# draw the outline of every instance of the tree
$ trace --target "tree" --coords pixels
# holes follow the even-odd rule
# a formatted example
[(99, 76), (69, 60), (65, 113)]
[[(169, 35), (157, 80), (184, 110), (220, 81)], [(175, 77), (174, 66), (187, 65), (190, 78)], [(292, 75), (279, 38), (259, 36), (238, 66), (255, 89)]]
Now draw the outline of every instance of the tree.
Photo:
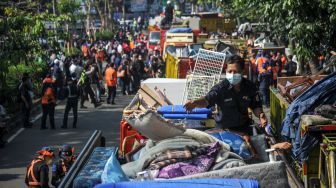
[(331, 0), (283, 0), (279, 1), (273, 0), (268, 0), (264, 1), (260, 0), (234, 0), (234, 6), (236, 10), (246, 10), (244, 14), (251, 16), (256, 15), (260, 21), (265, 21), (271, 24), (273, 34), (280, 36), (286, 36), (295, 43), (294, 52), (298, 55), (299, 59), (309, 62), (310, 68), (313, 74), (317, 72), (318, 57), (321, 51), (327, 51), (335, 48), (335, 33), (336, 9), (335, 2)]
[[(101, 22), (100, 32), (113, 32), (115, 28), (116, 25), (114, 23), (113, 16), (112, 18), (113, 12), (113, 7), (114, 9), (112, 2), (114, 1), (106, 0), (85, 0), (86, 8), (86, 17), (87, 15), (86, 23), (87, 21), (86, 27), (87, 33), (91, 33), (92, 27), (96, 28), (95, 27), (95, 24), (92, 22), (93, 20), (91, 12), (92, 10), (96, 10), (97, 13)], [(95, 37), (96, 31), (97, 30), (93, 29), (93, 33)]]
[(43, 21), (47, 14), (41, 11), (43, 7), (42, 8), (39, 1), (1, 1), (0, 4), (0, 76), (0, 93), (8, 98), (12, 98), (15, 94), (16, 85), (18, 81), (20, 73), (25, 72), (30, 72), (35, 79), (41, 78), (39, 74), (45, 66), (41, 60), (47, 57), (48, 50), (43, 45), (40, 41), (46, 34), (44, 27)]
[[(84, 15), (80, 13), (80, 3), (76, 0), (59, 0), (57, 5), (57, 9), (59, 13), (59, 14), (56, 18), (57, 22), (60, 23), (64, 23), (65, 25), (65, 38), (67, 42), (67, 52), (69, 53), (73, 43), (72, 40), (73, 31), (77, 29), (77, 20), (81, 20), (80, 18)], [(71, 25), (71, 31), (69, 28), (70, 23)]]

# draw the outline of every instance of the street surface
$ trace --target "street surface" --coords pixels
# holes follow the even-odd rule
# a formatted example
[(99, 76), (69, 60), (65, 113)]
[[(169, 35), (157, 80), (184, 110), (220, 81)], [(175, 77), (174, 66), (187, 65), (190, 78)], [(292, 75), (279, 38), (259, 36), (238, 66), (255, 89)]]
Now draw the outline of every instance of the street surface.
[[(102, 106), (95, 109), (91, 103), (86, 100), (85, 105), (89, 108), (85, 109), (79, 109), (78, 114), (78, 122), (76, 130), (72, 128), (72, 110), (69, 114), (68, 125), (68, 129), (61, 129), (65, 105), (57, 105), (55, 113), (55, 120), (56, 130), (40, 130), (40, 118), (35, 122), (32, 129), (26, 129), (21, 133), (3, 149), (0, 149), (0, 188), (17, 188), (26, 187), (24, 182), (26, 167), (34, 157), (36, 151), (40, 150), (44, 146), (60, 146), (64, 144), (69, 144), (75, 146), (75, 153), (78, 154), (84, 146), (94, 130), (101, 130), (103, 135), (106, 139), (106, 146), (119, 146), (119, 125), (122, 115), (123, 108), (128, 105), (133, 96), (121, 96), (118, 91), (116, 99), (116, 105), (109, 105), (104, 101)], [(47, 118), (47, 126), (49, 125), (49, 121)]]

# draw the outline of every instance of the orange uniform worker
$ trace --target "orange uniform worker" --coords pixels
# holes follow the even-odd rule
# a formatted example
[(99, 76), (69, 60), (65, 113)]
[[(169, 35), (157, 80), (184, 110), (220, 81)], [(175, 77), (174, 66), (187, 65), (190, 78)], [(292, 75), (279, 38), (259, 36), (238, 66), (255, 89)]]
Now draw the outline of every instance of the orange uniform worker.
[(55, 130), (54, 115), (56, 102), (55, 91), (55, 82), (52, 78), (50, 74), (49, 73), (43, 81), (42, 90), (42, 96), (41, 100), (42, 106), (42, 112), (43, 112), (41, 120), (41, 130), (46, 129), (46, 121), (48, 114), (49, 116), (50, 124), (50, 128)]
[(114, 63), (110, 63), (108, 66), (108, 67), (105, 72), (105, 79), (107, 86), (108, 90), (108, 94), (107, 103), (110, 104), (115, 104), (116, 89), (117, 83), (117, 73), (115, 69), (114, 68)]
[(29, 166), (28, 164), (25, 180), (26, 185), (31, 188), (49, 188), (49, 165), (51, 165), (54, 157), (54, 154), (52, 149), (48, 147), (45, 147), (41, 149), (43, 150), (38, 151), (38, 157), (33, 160)]
[(103, 46), (99, 46), (99, 47), (96, 54), (96, 58), (98, 62), (102, 63), (105, 59), (105, 52), (103, 48), (101, 47)]
[(258, 76), (260, 95), (261, 93), (263, 103), (267, 108), (270, 106), (269, 89), (270, 84), (271, 86), (272, 76), (271, 78), (272, 69), (271, 67), (268, 59), (262, 55), (262, 56), (257, 59), (256, 61), (257, 61)]

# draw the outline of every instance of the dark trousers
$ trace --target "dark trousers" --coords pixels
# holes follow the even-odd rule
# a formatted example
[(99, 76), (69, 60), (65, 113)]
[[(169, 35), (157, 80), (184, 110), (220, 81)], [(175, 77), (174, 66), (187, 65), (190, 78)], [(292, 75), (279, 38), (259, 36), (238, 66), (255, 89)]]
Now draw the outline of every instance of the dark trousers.
[(108, 93), (107, 102), (111, 103), (112, 102), (113, 104), (116, 96), (116, 86), (108, 86)]
[(136, 75), (132, 77), (134, 78), (134, 79), (132, 87), (132, 91), (133, 93), (137, 93), (137, 91), (138, 91), (140, 87), (140, 83), (141, 79), (140, 76)]
[(22, 108), (21, 106), (23, 118), (22, 121), (24, 127), (27, 127), (31, 124), (29, 123), (31, 110), (31, 105), (27, 108), (23, 102), (22, 104)]
[(63, 127), (67, 127), (68, 115), (70, 110), (72, 109), (74, 118), (73, 121), (73, 127), (75, 128), (77, 123), (78, 113), (78, 98), (68, 98), (67, 103), (65, 109), (63, 123)]
[(264, 105), (267, 107), (271, 106), (270, 105), (270, 93), (269, 88), (271, 84), (271, 77), (268, 75), (264, 75), (266, 76), (261, 76), (260, 79), (259, 89), (261, 96), (263, 104)]
[(128, 94), (129, 92), (130, 94), (129, 83), (129, 79), (124, 77), (123, 77), (119, 80), (121, 80), (122, 86), (122, 93), (125, 94), (126, 94), (126, 90)]
[(265, 105), (267, 107), (271, 106), (270, 105), (270, 95), (269, 88), (259, 88), (259, 89), (261, 96), (263, 105)]
[(41, 128), (46, 128), (46, 121), (48, 114), (49, 116), (50, 126), (53, 130), (55, 128), (54, 117), (55, 108), (55, 104), (53, 103), (49, 103), (51, 104), (42, 104), (42, 113), (43, 111), (41, 122)]
[(95, 105), (96, 103), (95, 95), (90, 85), (88, 84), (86, 85), (84, 85), (83, 88), (83, 92), (81, 98), (81, 106), (83, 106), (85, 101), (87, 97), (87, 95), (89, 95), (91, 100)]

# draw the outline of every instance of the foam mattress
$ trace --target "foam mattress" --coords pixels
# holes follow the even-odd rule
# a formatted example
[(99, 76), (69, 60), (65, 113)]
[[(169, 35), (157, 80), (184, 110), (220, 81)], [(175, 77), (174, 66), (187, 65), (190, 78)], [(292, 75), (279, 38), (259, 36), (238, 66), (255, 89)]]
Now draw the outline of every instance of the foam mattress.
[(83, 167), (78, 175), (75, 179), (73, 184), (73, 188), (92, 188), (96, 185), (101, 183), (101, 176), (103, 172), (105, 166), (108, 160), (113, 153), (115, 153), (116, 148), (114, 147), (98, 147), (96, 148), (95, 148), (90, 157), (88, 160), (87, 164)]

